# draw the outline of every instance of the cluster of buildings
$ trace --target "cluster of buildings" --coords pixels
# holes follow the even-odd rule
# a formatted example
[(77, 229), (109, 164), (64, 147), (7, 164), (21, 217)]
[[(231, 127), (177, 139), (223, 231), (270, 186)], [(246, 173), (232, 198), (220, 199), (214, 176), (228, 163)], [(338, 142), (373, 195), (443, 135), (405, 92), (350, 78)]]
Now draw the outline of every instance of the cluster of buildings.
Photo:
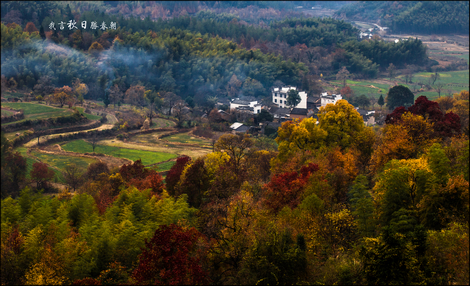
[[(325, 92), (317, 96), (308, 96), (306, 92), (298, 90), (296, 87), (289, 86), (285, 87), (275, 87), (271, 89), (272, 94), (270, 105), (263, 105), (258, 99), (254, 98), (246, 97), (242, 99), (238, 98), (231, 100), (225, 99), (219, 100), (218, 105), (224, 105), (229, 106), (230, 110), (253, 115), (261, 114), (261, 110), (265, 110), (271, 114), (274, 118), (274, 123), (258, 123), (262, 126), (267, 124), (276, 125), (288, 120), (301, 119), (312, 117), (317, 118), (317, 114), (320, 108), (329, 104), (333, 104), (344, 98), (339, 94), (330, 94)], [(367, 111), (356, 108), (363, 118), (366, 125), (375, 125), (374, 111)], [(289, 106), (287, 102), (289, 90), (296, 90), (300, 98), (300, 102), (295, 106)], [(246, 132), (250, 127), (237, 122), (231, 125), (233, 132)], [(221, 109), (219, 112), (223, 112)]]

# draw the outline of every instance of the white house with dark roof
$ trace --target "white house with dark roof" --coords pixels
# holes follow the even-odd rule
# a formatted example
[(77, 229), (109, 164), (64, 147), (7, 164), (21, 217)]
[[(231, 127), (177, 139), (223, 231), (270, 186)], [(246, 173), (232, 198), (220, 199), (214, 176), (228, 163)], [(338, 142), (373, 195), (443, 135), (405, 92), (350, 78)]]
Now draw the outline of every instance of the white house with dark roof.
[[(278, 106), (278, 107), (283, 108), (290, 107), (287, 104), (288, 93), (291, 89), (296, 90), (298, 88), (289, 86), (280, 88), (275, 86), (272, 90), (272, 102)], [(303, 91), (298, 91), (299, 95), (301, 99), (301, 101), (293, 108), (295, 108), (307, 109), (307, 93)]]
[(336, 102), (342, 99), (343, 99), (341, 95), (342, 94), (336, 94), (328, 95), (327, 91), (326, 93), (325, 91), (323, 94), (322, 92), (320, 99), (321, 107), (323, 107), (327, 105), (328, 104), (336, 104)]
[(262, 104), (257, 101), (259, 100), (242, 100), (238, 98), (233, 100), (230, 103), (230, 110), (237, 110), (241, 111), (250, 112), (254, 114), (259, 114), (262, 108)]

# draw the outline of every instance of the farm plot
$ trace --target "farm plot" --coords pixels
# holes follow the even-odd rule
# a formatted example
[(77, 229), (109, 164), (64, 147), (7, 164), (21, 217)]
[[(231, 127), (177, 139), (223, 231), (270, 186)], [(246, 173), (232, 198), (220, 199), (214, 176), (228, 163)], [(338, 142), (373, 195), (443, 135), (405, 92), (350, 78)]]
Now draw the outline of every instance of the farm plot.
[(30, 173), (33, 167), (32, 166), (34, 163), (39, 161), (48, 164), (53, 170), (57, 178), (58, 182), (64, 183), (65, 181), (62, 172), (67, 165), (68, 164), (73, 163), (77, 165), (77, 166), (85, 171), (89, 164), (97, 161), (97, 160), (89, 158), (66, 156), (62, 155), (50, 154), (41, 153), (33, 150), (30, 154), (27, 154), (27, 148), (23, 147), (15, 148), (22, 156), (26, 158), (27, 167), (26, 170), (26, 178), (30, 180)]
[[(350, 87), (354, 92), (355, 95), (364, 95), (371, 96), (378, 99), (382, 93), (384, 95), (387, 93), (390, 86), (386, 84), (378, 83), (370, 81), (357, 81), (347, 80), (346, 85)], [(339, 87), (337, 88), (342, 88), (342, 83), (339, 81), (331, 81), (330, 83), (333, 85)]]
[[(71, 115), (74, 110), (52, 107), (40, 104), (30, 103), (2, 103), (2, 106), (6, 106), (16, 110), (23, 110), (25, 118), (21, 120), (15, 122), (19, 122), (27, 120), (40, 119), (46, 119), (56, 117)], [(3, 124), (6, 125), (13, 123), (14, 122)]]
[(12, 116), (15, 112), (9, 110), (3, 109), (1, 109), (1, 114), (2, 118), (4, 116)]
[[(162, 152), (158, 152), (135, 149), (125, 148), (103, 145), (98, 145), (94, 148), (96, 153), (101, 153), (115, 157), (128, 159), (134, 161), (141, 159), (144, 165), (148, 165), (153, 164), (175, 158), (178, 156), (175, 154)], [(93, 152), (92, 144), (84, 140), (75, 140), (65, 144), (61, 146), (63, 150), (70, 151), (78, 153)]]
[(204, 140), (190, 136), (188, 133), (178, 133), (180, 134), (176, 134), (162, 138), (162, 140), (170, 142), (182, 143), (189, 144), (193, 144), (197, 145), (201, 147), (211, 147), (211, 142), (208, 140)]
[(152, 125), (149, 127), (154, 128), (165, 128), (172, 127), (176, 126), (176, 123), (173, 121), (167, 119), (159, 118), (153, 118), (152, 121)]

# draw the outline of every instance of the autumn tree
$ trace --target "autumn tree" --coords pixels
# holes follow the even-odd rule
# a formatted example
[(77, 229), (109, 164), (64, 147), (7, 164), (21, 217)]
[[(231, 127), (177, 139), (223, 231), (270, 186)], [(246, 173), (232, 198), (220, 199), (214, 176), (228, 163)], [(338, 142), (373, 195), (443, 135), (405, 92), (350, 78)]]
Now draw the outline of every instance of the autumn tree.
[(215, 151), (227, 152), (234, 161), (235, 166), (238, 170), (242, 159), (246, 154), (248, 150), (253, 144), (252, 140), (248, 134), (239, 134), (235, 135), (231, 134), (223, 134), (218, 140), (215, 144)]
[(118, 84), (115, 84), (110, 88), (109, 93), (109, 97), (110, 101), (114, 106), (115, 109), (117, 103), (121, 102), (123, 99), (124, 94), (123, 93), (119, 87)]
[(37, 185), (37, 190), (47, 188), (47, 182), (51, 181), (54, 177), (55, 175), (54, 171), (50, 168), (48, 167), (46, 163), (37, 162), (33, 163), (33, 168), (30, 173), (31, 178)]
[(179, 196), (185, 194), (187, 195), (187, 201), (191, 207), (199, 208), (203, 201), (204, 195), (210, 187), (210, 183), (208, 173), (203, 158), (198, 158), (186, 166), (182, 174), (180, 179), (180, 183), (175, 187), (175, 196)]
[(143, 86), (139, 85), (135, 85), (131, 87), (125, 92), (125, 96), (124, 101), (129, 104), (142, 108), (145, 102), (144, 99), (145, 89)]
[(302, 167), (299, 172), (287, 172), (274, 175), (271, 179), (269, 183), (265, 185), (266, 190), (265, 197), (266, 198), (265, 203), (270, 209), (276, 213), (280, 211), (284, 206), (288, 206), (292, 209), (296, 207), (300, 202), (300, 197), (306, 185), (311, 174), (319, 170), (318, 165), (311, 163)]
[[(25, 240), (24, 237), (19, 230), (18, 225), (12, 226), (2, 231), (1, 252), (1, 258), (2, 262), (0, 267), (2, 272), (1, 278), (0, 282), (4, 285), (17, 285), (21, 284), (22, 277), (24, 274), (25, 270), (22, 266), (21, 255), (25, 249), (24, 244)], [(2, 200), (3, 211), (5, 211), (5, 203), (7, 202)]]
[(138, 283), (148, 283), (160, 285), (187, 285), (204, 284), (209, 283), (208, 275), (202, 265), (204, 258), (203, 250), (199, 248), (200, 240), (204, 241), (203, 235), (193, 228), (185, 229), (176, 225), (172, 224), (167, 226), (164, 225), (156, 230), (154, 235), (150, 240), (145, 242), (145, 247), (139, 257), (138, 265), (132, 274), (132, 278)]
[(144, 179), (148, 175), (150, 171), (144, 167), (140, 158), (132, 163), (122, 165), (119, 171), (122, 177), (126, 182), (130, 182), (133, 179)]
[(87, 178), (90, 180), (95, 180), (98, 176), (99, 175), (103, 173), (108, 174), (109, 174), (109, 169), (106, 163), (99, 161), (98, 162), (92, 163), (89, 165), (85, 174), (86, 178)]
[(342, 81), (344, 88), (346, 85), (346, 80), (350, 77), (350, 73), (349, 72), (344, 65), (341, 70), (337, 73), (336, 78), (336, 80)]
[(387, 124), (382, 131), (376, 143), (376, 147), (371, 159), (371, 169), (375, 172), (382, 168), (386, 163), (392, 159), (405, 159), (414, 158), (419, 154), (436, 142), (432, 125), (423, 118), (423, 116), (413, 114), (409, 112), (405, 112), (401, 117), (400, 124)]
[(66, 183), (73, 189), (74, 193), (76, 189), (77, 188), (82, 184), (83, 180), (83, 173), (79, 167), (75, 164), (71, 163), (73, 164), (68, 164), (64, 169), (64, 176)]
[(353, 90), (348, 86), (346, 86), (341, 89), (340, 94), (345, 97), (349, 102), (354, 94)]
[(324, 143), (328, 133), (319, 126), (316, 119), (312, 118), (308, 118), (300, 121), (295, 119), (292, 121), (287, 121), (282, 124), (278, 131), (278, 137), (275, 139), (278, 145), (279, 154), (278, 156), (281, 161), (285, 161), (297, 152), (303, 152), (320, 148)]
[(413, 104), (414, 100), (414, 95), (407, 87), (400, 85), (391, 88), (388, 93), (387, 98), (387, 107), (391, 110), (392, 110), (397, 107), (402, 106), (409, 106)]
[(34, 32), (38, 32), (38, 30), (34, 24), (33, 22), (28, 22), (25, 27), (24, 32), (28, 32), (30, 34)]
[(88, 94), (88, 86), (84, 83), (81, 82), (80, 79), (77, 78), (73, 83), (73, 91), (77, 98), (80, 102), (81, 104), (83, 101), (83, 99), (86, 94)]
[(64, 86), (61, 88), (55, 88), (54, 93), (50, 95), (50, 100), (52, 103), (56, 103), (60, 105), (61, 108), (64, 107), (62, 106), (75, 98), (73, 94), (72, 88), (68, 86)]
[(19, 152), (11, 152), (8, 147), (8, 144), (3, 140), (7, 139), (2, 136), (2, 164), (1, 173), (2, 197), (10, 196), (15, 197), (19, 194), (20, 190), (20, 185), (25, 179), (27, 165), (26, 160)]
[(88, 50), (89, 53), (95, 55), (95, 56), (104, 49), (102, 45), (99, 43), (95, 41), (96, 42), (93, 42), (90, 46)]
[(460, 120), (457, 115), (452, 112), (449, 112), (444, 115), (440, 109), (438, 103), (433, 101), (429, 101), (425, 96), (421, 96), (416, 99), (414, 104), (407, 109), (404, 107), (397, 107), (392, 113), (387, 115), (385, 122), (388, 124), (394, 124), (398, 122), (403, 114), (408, 110), (410, 112), (417, 115), (422, 115), (428, 121), (433, 124), (433, 128), (435, 132), (435, 136), (443, 137), (450, 137), (457, 134), (461, 133)]
[(336, 144), (342, 148), (348, 147), (352, 142), (356, 134), (364, 129), (364, 120), (354, 107), (345, 100), (340, 100), (333, 105), (331, 104), (321, 108), (318, 114), (320, 128), (327, 132), (325, 140), (328, 145), (336, 145)]
[(242, 83), (237, 77), (235, 74), (233, 74), (229, 82), (228, 82), (226, 87), (227, 93), (230, 98), (234, 98), (238, 96), (240, 90), (242, 85)]
[(166, 188), (169, 194), (173, 196), (175, 195), (175, 187), (179, 181), (182, 173), (186, 165), (191, 159), (190, 157), (186, 156), (182, 156), (177, 158), (176, 163), (172, 166), (167, 175), (165, 179), (166, 184)]
[(456, 101), (451, 111), (459, 116), (460, 118), (461, 127), (467, 136), (469, 135), (469, 92), (464, 90), (459, 93), (454, 94), (453, 96)]

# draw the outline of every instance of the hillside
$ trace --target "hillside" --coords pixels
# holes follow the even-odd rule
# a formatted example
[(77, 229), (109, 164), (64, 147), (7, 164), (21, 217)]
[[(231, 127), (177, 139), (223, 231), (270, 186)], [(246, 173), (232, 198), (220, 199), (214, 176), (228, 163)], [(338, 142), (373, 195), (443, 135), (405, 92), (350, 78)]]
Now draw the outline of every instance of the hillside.
[(394, 33), (402, 32), (411, 33), (438, 34), (452, 33), (455, 34), (469, 34), (469, 5), (468, 1), (358, 1), (344, 6), (334, 13), (335, 17), (344, 18), (351, 20), (362, 20), (376, 22), (388, 27)]

